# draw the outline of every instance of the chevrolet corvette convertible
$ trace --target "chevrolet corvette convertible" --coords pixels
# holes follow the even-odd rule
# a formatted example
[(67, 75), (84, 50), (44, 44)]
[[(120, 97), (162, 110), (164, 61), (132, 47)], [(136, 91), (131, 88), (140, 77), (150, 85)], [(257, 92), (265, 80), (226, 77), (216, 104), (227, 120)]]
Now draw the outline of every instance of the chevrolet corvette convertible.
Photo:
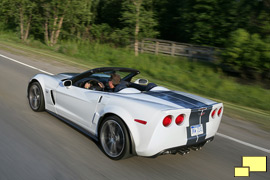
[[(99, 142), (101, 148), (105, 155), (114, 160), (118, 160), (135, 155), (147, 157), (154, 157), (165, 154), (185, 154), (192, 150), (198, 150), (207, 143), (212, 141), (218, 129), (223, 113), (223, 104), (204, 98), (184, 92), (170, 90), (164, 87), (149, 82), (145, 79), (133, 78), (140, 73), (138, 70), (128, 68), (110, 67), (103, 67), (89, 70), (82, 73), (62, 73), (55, 75), (37, 74), (30, 80), (27, 91), (27, 95), (31, 109), (35, 111), (46, 111), (56, 116), (70, 125)], [(120, 83), (113, 89), (108, 88), (108, 82), (111, 80), (112, 74), (118, 74), (121, 79)], [(91, 88), (85, 88), (86, 83), (90, 84)]]

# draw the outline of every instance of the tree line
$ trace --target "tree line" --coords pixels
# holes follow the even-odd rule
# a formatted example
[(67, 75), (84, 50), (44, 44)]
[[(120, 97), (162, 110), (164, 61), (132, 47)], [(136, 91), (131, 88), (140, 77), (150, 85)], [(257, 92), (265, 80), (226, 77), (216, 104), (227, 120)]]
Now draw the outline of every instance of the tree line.
[(127, 46), (134, 41), (135, 52), (138, 56), (138, 42), (143, 38), (156, 38), (194, 44), (219, 47), (225, 49), (220, 53), (223, 67), (242, 76), (254, 78), (254, 74), (258, 74), (259, 78), (270, 78), (270, 0), (158, 0), (1, 0), (0, 5), (0, 31), (13, 31), (18, 33), (21, 40), (26, 42), (29, 37), (39, 40), (50, 46), (55, 46), (59, 40), (72, 40), (87, 41), (105, 43), (110, 43), (117, 47)]

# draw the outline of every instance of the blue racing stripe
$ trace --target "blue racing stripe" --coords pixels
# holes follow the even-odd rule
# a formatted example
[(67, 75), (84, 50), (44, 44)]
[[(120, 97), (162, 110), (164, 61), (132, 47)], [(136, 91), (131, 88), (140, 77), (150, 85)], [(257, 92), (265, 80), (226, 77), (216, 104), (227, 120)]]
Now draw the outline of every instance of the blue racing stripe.
[(189, 97), (179, 94), (176, 93), (171, 91), (163, 91), (157, 92), (149, 91), (144, 93), (161, 99), (162, 99), (178, 105), (183, 107), (186, 108), (192, 109), (202, 107), (209, 106), (199, 101)]

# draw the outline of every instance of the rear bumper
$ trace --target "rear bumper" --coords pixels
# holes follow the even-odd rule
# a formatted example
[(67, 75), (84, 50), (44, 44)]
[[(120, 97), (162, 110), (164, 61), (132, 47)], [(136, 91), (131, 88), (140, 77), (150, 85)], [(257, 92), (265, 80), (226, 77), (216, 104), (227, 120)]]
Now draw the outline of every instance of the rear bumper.
[(176, 153), (183, 155), (188, 154), (190, 150), (194, 150), (196, 151), (201, 149), (205, 144), (210, 142), (213, 141), (214, 137), (214, 136), (204, 140), (203, 142), (197, 143), (192, 144), (188, 145), (181, 146), (167, 149), (160, 152), (150, 157), (154, 158), (161, 155), (172, 154), (178, 154)]

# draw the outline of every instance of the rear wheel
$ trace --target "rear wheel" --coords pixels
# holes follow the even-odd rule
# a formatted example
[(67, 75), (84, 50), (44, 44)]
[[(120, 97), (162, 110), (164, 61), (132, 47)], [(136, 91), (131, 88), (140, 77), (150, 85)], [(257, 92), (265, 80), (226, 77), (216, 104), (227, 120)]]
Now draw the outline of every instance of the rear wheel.
[(99, 138), (103, 152), (110, 158), (114, 160), (118, 160), (126, 158), (130, 156), (130, 144), (129, 135), (126, 127), (122, 120), (119, 117), (115, 116), (110, 116), (105, 119), (101, 125)]
[(43, 111), (45, 108), (43, 92), (41, 87), (39, 83), (38, 82), (34, 82), (30, 84), (28, 91), (28, 96), (29, 104), (32, 110), (37, 111)]

